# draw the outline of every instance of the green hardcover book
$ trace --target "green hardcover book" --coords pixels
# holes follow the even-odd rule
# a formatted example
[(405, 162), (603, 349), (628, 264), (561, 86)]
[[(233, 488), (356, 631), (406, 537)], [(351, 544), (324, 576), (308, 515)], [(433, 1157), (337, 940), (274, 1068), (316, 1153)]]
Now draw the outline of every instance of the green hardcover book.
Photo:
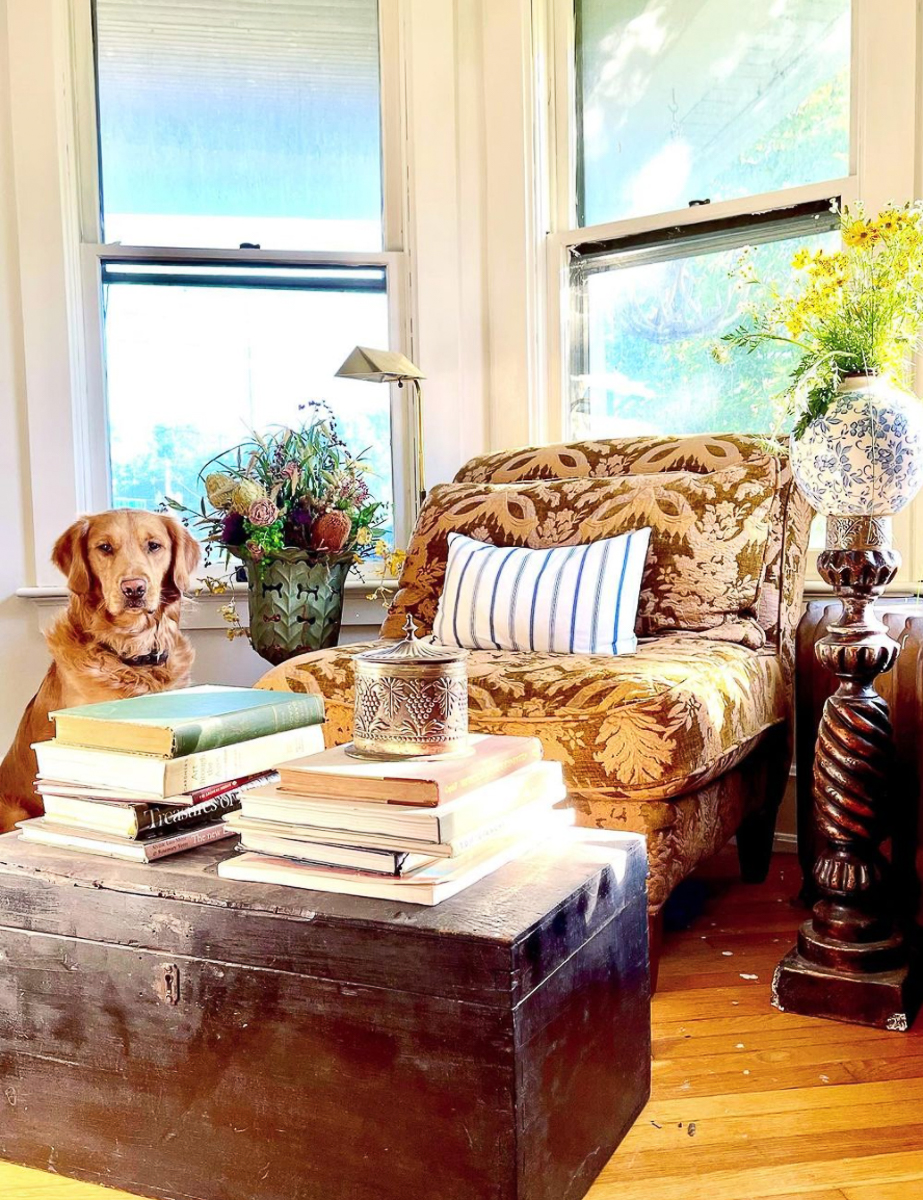
[(201, 686), (58, 710), (50, 714), (55, 722), (57, 744), (141, 754), (168, 760), (319, 723), (324, 721), (323, 698), (313, 694), (295, 694), (226, 686)]

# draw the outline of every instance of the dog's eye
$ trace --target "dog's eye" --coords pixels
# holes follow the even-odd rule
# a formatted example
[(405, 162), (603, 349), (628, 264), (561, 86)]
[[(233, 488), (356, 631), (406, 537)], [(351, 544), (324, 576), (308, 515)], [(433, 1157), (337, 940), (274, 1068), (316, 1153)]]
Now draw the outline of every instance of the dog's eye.
[(162, 549), (162, 544), (153, 540), (148, 542), (148, 550), (151, 554), (161, 549)]
[(103, 542), (98, 545), (97, 549), (102, 553), (106, 555), (112, 554), (113, 548), (111, 544), (107, 542)]

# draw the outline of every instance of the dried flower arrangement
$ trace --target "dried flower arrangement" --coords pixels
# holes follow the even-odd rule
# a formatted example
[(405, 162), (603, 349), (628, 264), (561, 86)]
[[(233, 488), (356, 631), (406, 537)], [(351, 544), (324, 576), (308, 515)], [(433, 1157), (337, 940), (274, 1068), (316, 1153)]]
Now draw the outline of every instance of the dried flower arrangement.
[[(387, 505), (372, 496), (366, 478), (369, 471), (362, 454), (352, 455), (340, 435), (331, 410), (322, 402), (311, 402), (312, 419), (299, 429), (280, 427), (262, 435), (254, 432), (246, 441), (212, 458), (198, 475), (205, 493), (198, 512), (168, 498), (167, 505), (205, 534), (207, 569), (213, 565), (216, 550), (223, 556), (224, 573), (206, 575), (205, 584), (212, 593), (226, 593), (236, 568), (230, 564), (233, 558), (245, 565), (252, 585), (273, 562), (306, 563), (334, 568), (341, 564), (355, 565), (373, 557), (382, 560), (382, 573), (398, 564), (398, 556), (381, 538), (387, 523)], [(231, 637), (246, 636), (232, 601), (221, 609)]]

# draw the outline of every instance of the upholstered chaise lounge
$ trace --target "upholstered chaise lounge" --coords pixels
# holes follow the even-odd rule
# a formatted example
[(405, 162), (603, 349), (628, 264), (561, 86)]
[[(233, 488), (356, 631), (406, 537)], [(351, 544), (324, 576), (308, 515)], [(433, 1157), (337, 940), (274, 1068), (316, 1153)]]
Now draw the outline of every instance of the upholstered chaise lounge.
[[(785, 461), (768, 455), (760, 438), (730, 435), (586, 442), (501, 453), (471, 460), (452, 483), (433, 489), (418, 522), (396, 594), (380, 634), (398, 638), (408, 611), (425, 631), (431, 629), (444, 573), (448, 533), (454, 530), (495, 544), (540, 546), (580, 544), (646, 524), (653, 530), (639, 613), (637, 654), (617, 657), (542, 654), (530, 651), (473, 650), (469, 662), (470, 725), (476, 731), (537, 735), (548, 757), (562, 761), (579, 824), (643, 832), (648, 836), (651, 928), (672, 888), (736, 833), (743, 876), (756, 881), (766, 874), (778, 806), (789, 770), (794, 646), (811, 512), (795, 488)], [(267, 673), (261, 686), (325, 694), (330, 744), (350, 740), (352, 713), (352, 656), (368, 645), (350, 645), (294, 659)]]

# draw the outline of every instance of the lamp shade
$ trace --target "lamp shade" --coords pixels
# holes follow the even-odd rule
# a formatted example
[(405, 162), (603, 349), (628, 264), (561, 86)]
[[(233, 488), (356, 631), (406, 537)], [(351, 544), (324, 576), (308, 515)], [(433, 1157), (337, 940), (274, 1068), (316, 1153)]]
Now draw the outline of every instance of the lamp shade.
[(425, 378), (424, 374), (414, 363), (401, 353), (356, 346), (335, 374), (339, 377), (375, 382), (389, 382)]

